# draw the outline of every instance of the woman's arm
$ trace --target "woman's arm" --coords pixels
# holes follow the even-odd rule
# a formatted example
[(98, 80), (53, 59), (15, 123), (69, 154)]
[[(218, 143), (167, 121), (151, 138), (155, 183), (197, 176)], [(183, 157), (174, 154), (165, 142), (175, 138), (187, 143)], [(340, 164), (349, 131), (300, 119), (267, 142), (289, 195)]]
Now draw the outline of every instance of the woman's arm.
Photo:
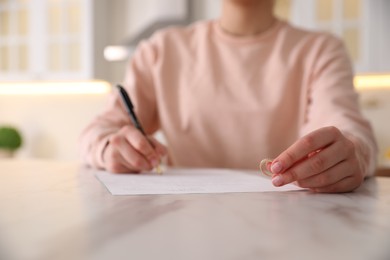
[(369, 122), (362, 116), (358, 102), (358, 96), (353, 87), (353, 77), (352, 68), (347, 54), (342, 42), (332, 36), (324, 36), (326, 38), (316, 52), (316, 56), (313, 60), (306, 112), (306, 120), (301, 129), (301, 138), (277, 157), (273, 162), (271, 168), (274, 174), (273, 181), (277, 187), (288, 183), (295, 182), (302, 187), (310, 188), (315, 191), (322, 192), (347, 192), (359, 187), (365, 177), (373, 175), (376, 166), (377, 146)]

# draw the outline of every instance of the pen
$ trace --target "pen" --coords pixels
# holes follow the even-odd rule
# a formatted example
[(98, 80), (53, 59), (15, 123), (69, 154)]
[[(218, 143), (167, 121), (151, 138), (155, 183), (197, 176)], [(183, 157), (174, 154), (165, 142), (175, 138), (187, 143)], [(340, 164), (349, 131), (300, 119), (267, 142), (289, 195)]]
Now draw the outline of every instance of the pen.
[[(130, 118), (134, 126), (145, 136), (149, 143), (154, 149), (155, 147), (155, 146), (150, 140), (147, 136), (135, 113), (133, 109), (134, 107), (128, 94), (124, 88), (120, 85), (118, 83), (117, 87), (118, 89), (123, 102), (130, 116)], [(159, 164), (156, 168), (156, 170), (158, 174), (162, 174), (162, 170)]]

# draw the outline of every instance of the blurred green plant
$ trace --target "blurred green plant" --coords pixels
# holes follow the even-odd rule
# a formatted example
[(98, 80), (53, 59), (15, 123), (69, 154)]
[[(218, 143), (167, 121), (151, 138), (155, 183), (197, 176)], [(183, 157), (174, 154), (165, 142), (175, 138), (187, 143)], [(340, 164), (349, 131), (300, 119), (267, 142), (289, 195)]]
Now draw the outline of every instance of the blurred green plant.
[(13, 152), (20, 148), (22, 145), (22, 136), (18, 129), (14, 127), (10, 126), (0, 126), (0, 149), (7, 150)]

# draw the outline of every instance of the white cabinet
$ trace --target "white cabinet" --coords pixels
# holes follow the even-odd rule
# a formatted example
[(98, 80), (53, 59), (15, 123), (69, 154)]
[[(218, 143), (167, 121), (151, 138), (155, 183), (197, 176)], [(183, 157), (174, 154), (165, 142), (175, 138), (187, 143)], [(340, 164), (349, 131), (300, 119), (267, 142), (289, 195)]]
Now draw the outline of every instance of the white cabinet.
[(387, 29), (390, 25), (390, 1), (386, 0), (278, 0), (278, 4), (286, 8), (290, 9), (287, 18), (294, 24), (304, 28), (328, 31), (340, 37), (344, 42), (354, 63), (355, 69), (357, 73), (377, 72), (390, 72), (390, 54), (389, 50), (390, 42), (390, 37)]
[(81, 0), (0, 0), (0, 80), (75, 80), (96, 78), (100, 76), (98, 71), (105, 71), (97, 67), (99, 55), (95, 55), (100, 46), (94, 39), (101, 36), (97, 27), (93, 20), (96, 16), (104, 20), (104, 1)]

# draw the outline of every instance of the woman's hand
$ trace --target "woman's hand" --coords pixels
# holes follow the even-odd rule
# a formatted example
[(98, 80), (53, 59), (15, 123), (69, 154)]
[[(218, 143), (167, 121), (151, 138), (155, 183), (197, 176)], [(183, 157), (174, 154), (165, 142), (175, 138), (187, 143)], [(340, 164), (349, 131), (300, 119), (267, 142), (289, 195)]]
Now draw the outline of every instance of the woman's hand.
[(345, 137), (340, 130), (335, 127), (324, 127), (312, 132), (296, 141), (296, 142), (272, 161), (271, 170), (273, 174), (272, 181), (275, 186), (281, 186), (293, 182), (303, 188), (308, 188), (316, 192), (324, 192), (331, 193), (352, 191), (361, 185), (364, 179), (364, 175), (363, 171), (360, 167), (355, 151), (355, 147), (354, 143)]
[(103, 158), (106, 170), (117, 173), (124, 173), (129, 172), (136, 173), (142, 171), (150, 170), (159, 165), (161, 158), (167, 154), (165, 146), (160, 143), (152, 137), (146, 137), (137, 129), (133, 125), (128, 125), (119, 130), (118, 132), (111, 136), (107, 145), (103, 152)]

